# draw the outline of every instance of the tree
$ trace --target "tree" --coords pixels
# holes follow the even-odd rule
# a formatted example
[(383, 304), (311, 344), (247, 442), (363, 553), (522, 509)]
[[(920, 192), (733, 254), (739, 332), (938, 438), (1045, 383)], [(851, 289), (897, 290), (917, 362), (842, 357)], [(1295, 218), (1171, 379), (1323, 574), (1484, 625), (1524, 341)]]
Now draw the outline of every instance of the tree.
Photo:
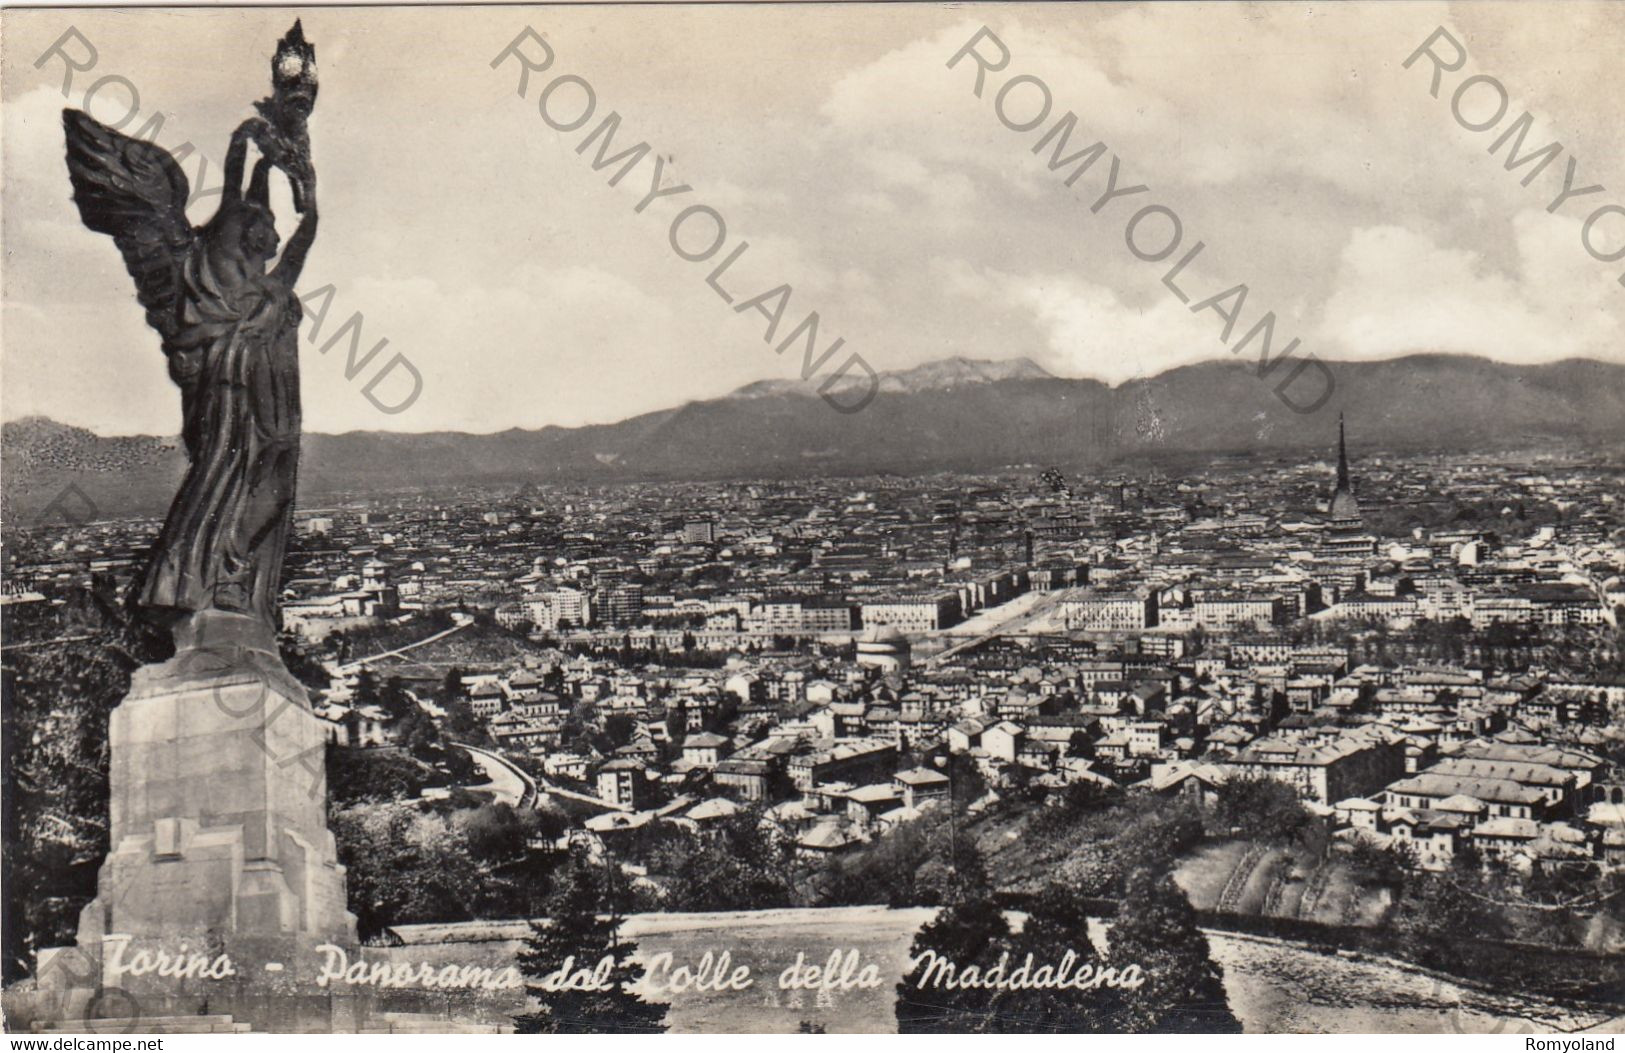
[(1175, 800), (1132, 817), (1113, 837), (1110, 846), (1110, 861), (1115, 873), (1115, 882), (1126, 896), (1128, 882), (1137, 870), (1146, 869), (1162, 872), (1171, 872), (1177, 859), (1201, 839), (1204, 830), (1199, 816), (1186, 802)]
[(499, 862), (521, 855), (525, 851), (528, 831), (520, 815), (507, 802), (495, 802), (461, 815), (464, 835), (473, 854), (484, 860)]
[(915, 820), (904, 822), (860, 851), (831, 860), (817, 876), (817, 900), (821, 905), (885, 903), (893, 907), (939, 906), (949, 903), (967, 882), (978, 887), (987, 885), (985, 871), (971, 835), (958, 836), (953, 824), (959, 820), (945, 808), (934, 808)]
[(490, 877), (470, 850), (464, 829), (441, 816), (423, 812), (408, 803), (363, 804), (335, 812), (330, 823), (338, 844), (340, 861), (345, 865), (348, 900), (363, 938), (371, 937), (390, 925), (417, 922), (471, 920), (490, 897)]
[[(1088, 936), (1089, 913), (1086, 903), (1071, 886), (1052, 881), (1028, 906), (1028, 917), (1020, 933), (1010, 939), (1009, 971), (1021, 969), (1026, 962), (1034, 973), (1047, 966), (1053, 971), (1069, 958), (1076, 964), (1070, 975), (1077, 978), (1088, 967), (1097, 971), (1104, 967)], [(1112, 987), (1100, 986), (1091, 989), (1031, 987), (996, 991), (992, 1000), (992, 1029), (1002, 1033), (1089, 1033), (1109, 1030), (1125, 992)]]
[(1116, 1010), (1114, 1030), (1138, 1033), (1236, 1033), (1242, 1028), (1227, 1004), (1221, 967), (1212, 961), (1207, 939), (1198, 926), (1196, 914), (1166, 866), (1144, 866), (1131, 871), (1125, 882), (1125, 894), (1116, 922), (1110, 930), (1108, 963), (1122, 972), (1132, 965), (1138, 967), (1145, 981), (1139, 988), (1125, 992)]
[(682, 709), (675, 706), (667, 708), (665, 719), (668, 738), (672, 743), (681, 743), (687, 734), (688, 720)]
[(947, 755), (944, 772), (949, 777), (951, 804), (955, 810), (961, 811), (986, 795), (988, 788), (987, 782), (976, 762), (969, 754), (957, 753)]
[(370, 668), (364, 668), (358, 673), (355, 687), (352, 696), (352, 704), (357, 707), (378, 705), (380, 698), (380, 692), (376, 677)]
[(947, 987), (944, 982), (944, 965), (957, 975), (966, 968), (990, 969), (1011, 934), (1003, 912), (987, 892), (967, 889), (921, 928), (910, 948), (910, 970), (897, 986), (896, 1014), (900, 1033), (975, 1033), (993, 1031), (994, 992), (980, 987)]
[(399, 677), (389, 677), (378, 694), (378, 701), (382, 708), (392, 716), (398, 719), (409, 714), (421, 712), (415, 700), (407, 691)]
[(1235, 830), (1245, 839), (1276, 843), (1288, 844), (1307, 840), (1316, 824), (1314, 816), (1305, 808), (1302, 800), (1293, 788), (1278, 780), (1265, 777), (1230, 779), (1217, 789), (1217, 815), (1225, 833)]
[(417, 758), (398, 751), (346, 747), (329, 742), (326, 757), (329, 808), (339, 809), (367, 801), (376, 802), (407, 801), (417, 798), (424, 788), (436, 782), (436, 772)]
[(443, 751), (439, 730), (425, 713), (415, 706), (403, 712), (392, 727), (392, 732), (397, 744), (420, 759), (433, 759), (439, 756)]
[(1476, 853), (1458, 852), (1449, 869), (1441, 873), (1418, 871), (1408, 874), (1395, 914), (1395, 926), (1408, 956), (1425, 965), (1454, 969), (1471, 967), (1476, 950), (1470, 938), (1505, 939), (1512, 935), (1505, 875), (1482, 867)]
[(667, 895), (667, 909), (682, 911), (761, 909), (789, 906), (792, 902), (792, 870), (786, 850), (776, 843), (762, 825), (759, 811), (744, 811), (716, 822), (687, 846), (687, 851), (670, 863), (672, 879)]
[(948, 831), (946, 884), (943, 909), (920, 929), (911, 945), (909, 970), (897, 987), (896, 1012), (900, 1033), (945, 1033), (988, 1032), (993, 1030), (993, 992), (982, 987), (947, 986), (944, 965), (957, 976), (970, 966), (980, 971), (993, 967), (1001, 952), (1009, 949), (1010, 928), (1002, 909), (995, 900), (984, 862), (971, 837), (955, 837), (950, 826)]
[(636, 730), (636, 721), (626, 714), (614, 713), (606, 717), (604, 723), (604, 732), (613, 749), (629, 744)]
[[(641, 976), (641, 968), (632, 962), (638, 946), (620, 937), (620, 901), (626, 892), (615, 867), (594, 864), (579, 848), (557, 874), (546, 902), (547, 920), (532, 922), (532, 931), (517, 959), (535, 1009), (515, 1018), (516, 1032), (530, 1034), (663, 1033), (667, 1005), (647, 1002), (629, 989)], [(601, 984), (587, 985), (563, 982), (583, 971), (590, 974), (607, 959), (610, 964)]]
[(1405, 860), (1394, 850), (1381, 848), (1361, 839), (1347, 849), (1345, 859), (1351, 871), (1363, 885), (1402, 888), (1406, 874)]
[[(96, 867), (108, 847), (108, 715), (127, 691), (133, 660), (116, 633), (105, 629), (86, 641), (68, 641), (6, 655), (3, 683), (7, 788), (4, 807), (4, 979), (8, 983), (28, 973), (38, 948), (72, 944), (79, 911), (96, 892)], [(18, 639), (19, 628), (7, 608), (7, 642)]]
[(493, 742), (484, 722), (478, 718), (467, 701), (460, 698), (454, 698), (441, 703), (445, 716), (442, 722), (444, 732), (452, 741), (480, 746), (492, 745)]

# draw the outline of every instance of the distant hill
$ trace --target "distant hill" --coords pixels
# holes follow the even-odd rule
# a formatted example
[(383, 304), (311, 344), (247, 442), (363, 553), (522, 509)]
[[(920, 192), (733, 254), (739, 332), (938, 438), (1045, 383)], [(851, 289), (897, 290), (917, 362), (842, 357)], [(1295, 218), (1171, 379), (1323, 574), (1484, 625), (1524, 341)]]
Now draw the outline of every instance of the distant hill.
[[(1096, 380), (1055, 377), (1027, 359), (989, 361), (955, 358), (881, 376), (880, 393), (864, 412), (838, 413), (802, 383), (765, 380), (721, 398), (693, 402), (608, 425), (507, 431), (493, 434), (360, 432), (307, 436), (300, 484), (307, 497), (411, 486), (514, 481), (605, 481), (686, 478), (768, 477), (994, 468), (1015, 463), (1081, 467), (1149, 455), (1212, 452), (1326, 451), (1334, 440), (1336, 413), (1346, 412), (1355, 448), (1468, 450), (1554, 440), (1611, 443), (1625, 438), (1625, 366), (1580, 359), (1535, 366), (1508, 365), (1473, 356), (1442, 354), (1328, 364), (1336, 379), (1335, 396), (1315, 414), (1295, 414), (1272, 391), (1279, 376), (1260, 379), (1251, 360), (1212, 361), (1111, 387)], [(106, 438), (36, 417), (4, 425), (4, 497), (25, 519), (70, 483), (112, 509), (161, 513), (185, 464), (176, 439)]]

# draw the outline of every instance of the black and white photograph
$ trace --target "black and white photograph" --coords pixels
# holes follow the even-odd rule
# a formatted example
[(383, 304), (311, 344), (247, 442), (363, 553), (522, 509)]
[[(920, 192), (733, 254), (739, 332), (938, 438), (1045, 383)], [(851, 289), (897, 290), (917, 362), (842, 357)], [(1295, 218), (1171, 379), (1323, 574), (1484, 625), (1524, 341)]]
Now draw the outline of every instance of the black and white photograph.
[(161, 1052), (236, 1034), (429, 1035), (1062, 1034), (1144, 1049), (1144, 1036), (1373, 1035), (1538, 1053), (1613, 1051), (1625, 1007), (1625, 2), (599, 2), (541, 5), (9, 6), (0, 12), (0, 662), (3, 681), (0, 1006), (8, 1050)]

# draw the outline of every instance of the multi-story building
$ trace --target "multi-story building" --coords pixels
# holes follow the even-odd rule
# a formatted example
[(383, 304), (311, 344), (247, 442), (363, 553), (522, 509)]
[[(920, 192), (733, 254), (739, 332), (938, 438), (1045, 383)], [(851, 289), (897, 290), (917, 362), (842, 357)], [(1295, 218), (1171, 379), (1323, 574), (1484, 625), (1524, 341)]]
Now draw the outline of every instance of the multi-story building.
[(1058, 564), (1051, 564), (1031, 569), (1029, 573), (1029, 584), (1032, 591), (1046, 592), (1083, 585), (1088, 581), (1088, 569), (1086, 565)]
[(650, 790), (646, 766), (642, 761), (626, 757), (617, 757), (604, 764), (599, 770), (596, 777), (597, 797), (621, 807), (636, 810), (649, 802)]
[(807, 632), (847, 632), (853, 629), (853, 606), (840, 598), (810, 598), (802, 603), (800, 630)]
[(1193, 603), (1193, 621), (1208, 629), (1221, 630), (1273, 626), (1282, 620), (1282, 602), (1277, 596), (1248, 593), (1208, 594), (1198, 596)]
[(1491, 816), (1525, 819), (1539, 819), (1545, 815), (1546, 797), (1541, 791), (1509, 779), (1467, 777), (1423, 772), (1388, 784), (1383, 795), (1383, 803), (1390, 808), (1434, 810), (1449, 798), (1464, 796), (1483, 803)]
[(1126, 631), (1143, 629), (1157, 625), (1158, 609), (1155, 592), (1142, 595), (1135, 593), (1100, 593), (1094, 595), (1069, 599), (1063, 602), (1063, 616), (1068, 629), (1092, 631)]
[(477, 718), (488, 720), (503, 711), (505, 696), (495, 678), (476, 684), (469, 692), (470, 709)]
[(1579, 773), (1552, 765), (1522, 760), (1504, 760), (1453, 756), (1442, 759), (1422, 773), (1469, 778), (1506, 779), (1538, 791), (1544, 796), (1546, 815), (1573, 810), (1585, 803), (1583, 790), (1590, 784), (1588, 779), (1583, 784)]
[(1477, 595), (1472, 599), (1470, 619), (1475, 629), (1483, 629), (1495, 624), (1534, 624), (1549, 625), (1600, 624), (1605, 620), (1602, 606), (1593, 592), (1583, 586), (1544, 582), (1519, 586), (1499, 593)]
[(591, 624), (592, 606), (589, 594), (566, 585), (554, 590), (527, 595), (524, 601), (531, 623), (539, 630), (555, 630), (561, 627), (580, 628)]
[(828, 748), (792, 757), (787, 767), (793, 787), (804, 793), (810, 793), (819, 783), (839, 781), (861, 784), (889, 779), (896, 767), (897, 749), (895, 743), (869, 739), (843, 742)]
[(724, 736), (706, 732), (699, 732), (687, 736), (682, 745), (683, 759), (693, 765), (706, 768), (714, 768), (725, 756), (731, 744), (730, 740)]
[(754, 632), (795, 632), (801, 630), (803, 602), (799, 596), (768, 596), (752, 608), (746, 624)]
[(611, 625), (622, 626), (632, 624), (641, 619), (643, 613), (644, 593), (641, 584), (619, 584), (600, 590), (595, 608), (601, 621)]
[(928, 632), (950, 627), (961, 620), (961, 608), (958, 593), (939, 593), (910, 599), (890, 599), (862, 603), (860, 608), (863, 625), (867, 628), (889, 626), (904, 632)]
[(1234, 757), (1220, 762), (1233, 775), (1270, 778), (1290, 784), (1306, 799), (1328, 806), (1349, 797), (1363, 797), (1379, 790), (1404, 775), (1405, 754), (1403, 744), (1351, 733), (1323, 746), (1269, 738), (1253, 743)]

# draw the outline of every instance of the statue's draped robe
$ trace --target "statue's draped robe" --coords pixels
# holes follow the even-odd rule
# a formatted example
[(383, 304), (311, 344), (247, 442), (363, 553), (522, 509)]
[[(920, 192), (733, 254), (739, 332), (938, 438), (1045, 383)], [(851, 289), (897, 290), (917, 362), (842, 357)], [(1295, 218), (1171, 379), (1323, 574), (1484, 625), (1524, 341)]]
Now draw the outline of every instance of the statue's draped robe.
[(266, 275), (229, 283), (213, 267), (202, 238), (184, 262), (182, 298), (176, 325), (165, 343), (171, 375), (183, 390), (184, 440), (191, 464), (167, 517), (137, 597), (141, 605), (181, 613), (215, 608), (250, 614), (275, 627), (280, 573), (292, 517), (301, 430), (297, 349), (300, 304), (294, 293)]

